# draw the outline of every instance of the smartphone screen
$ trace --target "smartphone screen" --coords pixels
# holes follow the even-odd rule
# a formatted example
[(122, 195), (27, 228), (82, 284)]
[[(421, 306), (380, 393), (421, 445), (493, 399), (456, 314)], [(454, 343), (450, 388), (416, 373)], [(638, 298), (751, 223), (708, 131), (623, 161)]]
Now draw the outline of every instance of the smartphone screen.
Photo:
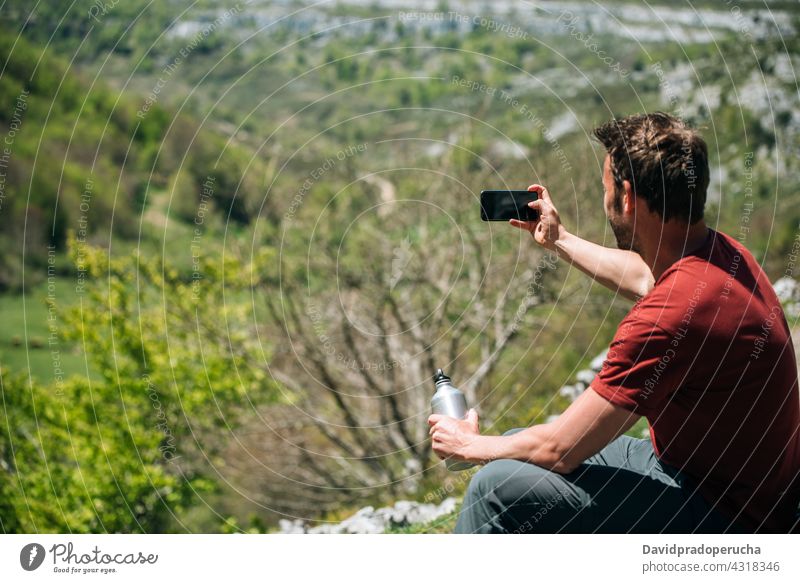
[(528, 203), (538, 198), (538, 193), (525, 190), (486, 190), (481, 192), (481, 221), (507, 221), (512, 218), (524, 221), (534, 221), (538, 219), (538, 212), (528, 207)]

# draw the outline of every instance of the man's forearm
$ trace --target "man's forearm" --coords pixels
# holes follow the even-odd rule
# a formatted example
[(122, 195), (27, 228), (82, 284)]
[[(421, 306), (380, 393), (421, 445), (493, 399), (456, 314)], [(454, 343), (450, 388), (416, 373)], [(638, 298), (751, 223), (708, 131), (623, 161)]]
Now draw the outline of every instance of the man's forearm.
[(543, 424), (534, 426), (510, 435), (500, 436), (491, 436), (479, 435), (471, 445), (467, 457), (469, 461), (482, 464), (498, 459), (512, 459), (532, 463), (560, 473), (567, 473), (573, 469), (565, 461), (561, 452), (552, 436), (549, 424)]
[[(501, 459), (511, 459), (535, 464), (555, 472), (563, 474), (574, 472), (584, 462), (632, 427), (641, 417), (633, 411), (612, 403), (589, 387), (560, 415), (550, 423), (535, 425), (509, 435), (497, 436), (484, 436), (477, 433), (477, 419), (467, 433), (475, 432), (468, 440), (461, 434), (455, 442), (462, 446), (451, 450), (458, 454), (460, 459), (482, 464)], [(453, 421), (457, 424), (465, 421)]]
[(608, 248), (588, 241), (564, 231), (555, 243), (556, 251), (561, 258), (572, 264), (604, 286), (630, 299), (635, 300), (649, 292), (654, 283), (652, 273), (641, 257), (636, 252)]

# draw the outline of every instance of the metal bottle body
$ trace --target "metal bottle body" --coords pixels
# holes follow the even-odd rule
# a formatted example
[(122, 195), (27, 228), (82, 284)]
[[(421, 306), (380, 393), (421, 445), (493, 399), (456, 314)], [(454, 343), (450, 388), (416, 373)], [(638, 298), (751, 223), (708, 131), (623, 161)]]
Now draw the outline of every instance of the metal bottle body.
[[(467, 406), (465, 397), (463, 393), (455, 387), (447, 380), (441, 380), (436, 382), (437, 389), (431, 401), (432, 413), (439, 414), (460, 419), (465, 419), (467, 412)], [(465, 470), (473, 466), (473, 463), (453, 459), (450, 458), (446, 460), (446, 468), (451, 471), (460, 471)]]

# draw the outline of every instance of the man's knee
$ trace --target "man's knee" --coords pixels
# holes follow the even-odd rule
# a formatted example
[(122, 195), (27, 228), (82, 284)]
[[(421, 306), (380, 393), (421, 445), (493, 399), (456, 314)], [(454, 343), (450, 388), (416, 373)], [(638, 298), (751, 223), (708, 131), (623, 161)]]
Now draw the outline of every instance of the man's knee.
[(508, 479), (513, 465), (513, 460), (501, 459), (492, 461), (483, 466), (479, 471), (474, 474), (469, 484), (469, 488), (482, 495), (492, 491), (500, 484), (504, 481)]
[(548, 490), (547, 479), (548, 470), (536, 465), (512, 459), (498, 459), (488, 463), (474, 475), (468, 487), (468, 491), (475, 497), (483, 498), (490, 496), (503, 506), (509, 506), (534, 499), (538, 501), (547, 497)]
[(465, 503), (481, 505), (486, 513), (497, 516), (506, 532), (546, 532), (560, 528), (563, 522), (567, 522), (582, 505), (580, 498), (563, 480), (560, 475), (534, 464), (508, 459), (500, 459), (488, 463), (474, 475), (468, 487)]

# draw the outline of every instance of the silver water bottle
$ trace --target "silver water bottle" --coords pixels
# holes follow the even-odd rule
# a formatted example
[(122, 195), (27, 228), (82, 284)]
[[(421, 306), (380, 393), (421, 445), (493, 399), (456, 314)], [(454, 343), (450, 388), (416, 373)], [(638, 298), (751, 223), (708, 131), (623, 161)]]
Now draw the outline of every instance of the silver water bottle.
[[(434, 377), (436, 391), (431, 401), (432, 413), (439, 414), (460, 419), (464, 419), (467, 414), (467, 406), (465, 397), (463, 393), (451, 384), (451, 379), (444, 374), (442, 369), (438, 369)], [(446, 461), (446, 468), (451, 471), (460, 471), (465, 470), (473, 466), (473, 463), (448, 458)]]

